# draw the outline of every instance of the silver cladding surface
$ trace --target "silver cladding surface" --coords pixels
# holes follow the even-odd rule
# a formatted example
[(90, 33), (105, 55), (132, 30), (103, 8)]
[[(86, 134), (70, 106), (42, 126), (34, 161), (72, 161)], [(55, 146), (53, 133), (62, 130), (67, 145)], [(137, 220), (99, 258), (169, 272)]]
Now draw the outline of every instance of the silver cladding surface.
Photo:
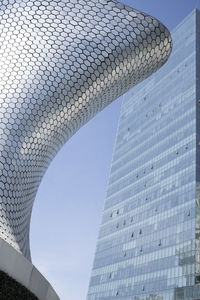
[(60, 148), (78, 129), (106, 106), (134, 85), (154, 72), (165, 63), (171, 53), (171, 38), (169, 32), (160, 22), (153, 18), (116, 1), (99, 0), (2, 0), (0, 6), (0, 236), (30, 260), (29, 237), (29, 232), (31, 212), (36, 193), (46, 169)]

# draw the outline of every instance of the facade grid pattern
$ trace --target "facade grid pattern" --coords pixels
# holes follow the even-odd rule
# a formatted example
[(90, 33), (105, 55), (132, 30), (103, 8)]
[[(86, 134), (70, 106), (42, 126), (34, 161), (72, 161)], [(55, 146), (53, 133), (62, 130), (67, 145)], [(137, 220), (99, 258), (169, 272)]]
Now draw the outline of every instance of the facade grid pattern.
[(119, 125), (113, 157), (107, 193), (98, 240), (87, 300), (151, 300), (194, 299), (194, 289), (199, 297), (198, 283), (200, 283), (199, 232), (200, 217), (199, 204), (200, 129), (199, 122), (200, 105), (199, 84), (200, 65), (197, 56), (200, 51), (200, 36), (197, 23), (200, 23), (200, 13), (196, 9), (172, 32), (173, 49), (170, 59), (161, 69), (127, 93), (124, 97), (120, 116)]

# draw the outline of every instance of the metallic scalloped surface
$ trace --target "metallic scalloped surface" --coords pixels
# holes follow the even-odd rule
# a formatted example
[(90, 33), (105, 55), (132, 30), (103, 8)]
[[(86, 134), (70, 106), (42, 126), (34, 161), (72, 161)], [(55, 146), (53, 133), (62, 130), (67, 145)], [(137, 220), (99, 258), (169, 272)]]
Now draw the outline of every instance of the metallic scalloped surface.
[(0, 236), (8, 242), (17, 250), (30, 259), (29, 240), (29, 228), (32, 207), (39, 184), (49, 164), (63, 144), (84, 124), (111, 102), (137, 83), (151, 74), (164, 64), (171, 52), (171, 38), (167, 29), (157, 20), (147, 15), (115, 1), (103, 0), (3, 0), (0, 5)]

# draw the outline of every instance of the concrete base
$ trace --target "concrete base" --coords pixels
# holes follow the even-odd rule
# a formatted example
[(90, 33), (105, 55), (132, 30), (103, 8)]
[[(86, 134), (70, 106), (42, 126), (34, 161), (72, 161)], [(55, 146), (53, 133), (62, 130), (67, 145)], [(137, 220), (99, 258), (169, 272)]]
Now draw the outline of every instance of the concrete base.
[(60, 300), (60, 299), (50, 284), (38, 270), (34, 267), (30, 261), (29, 261), (22, 255), (6, 242), (0, 238), (0, 270), (2, 271), (26, 288), (31, 292), (40, 300)]

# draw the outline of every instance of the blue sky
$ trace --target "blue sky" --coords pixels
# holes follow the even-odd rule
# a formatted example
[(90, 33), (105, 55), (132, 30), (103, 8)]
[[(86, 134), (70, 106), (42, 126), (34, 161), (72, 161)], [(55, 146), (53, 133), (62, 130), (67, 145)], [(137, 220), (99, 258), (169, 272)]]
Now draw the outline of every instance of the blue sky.
[[(33, 210), (33, 214), (31, 224), (31, 240), (32, 260), (35, 265), (51, 283), (61, 298), (61, 300), (84, 300), (86, 297), (93, 260), (102, 210), (106, 193), (106, 187), (108, 182), (109, 172), (120, 110), (121, 98), (114, 102), (76, 133), (66, 144), (58, 154), (51, 164), (44, 177), (38, 192)], [(200, 0), (122, 0), (120, 1), (152, 15), (160, 20), (171, 30), (186, 16), (196, 7), (200, 8)]]

